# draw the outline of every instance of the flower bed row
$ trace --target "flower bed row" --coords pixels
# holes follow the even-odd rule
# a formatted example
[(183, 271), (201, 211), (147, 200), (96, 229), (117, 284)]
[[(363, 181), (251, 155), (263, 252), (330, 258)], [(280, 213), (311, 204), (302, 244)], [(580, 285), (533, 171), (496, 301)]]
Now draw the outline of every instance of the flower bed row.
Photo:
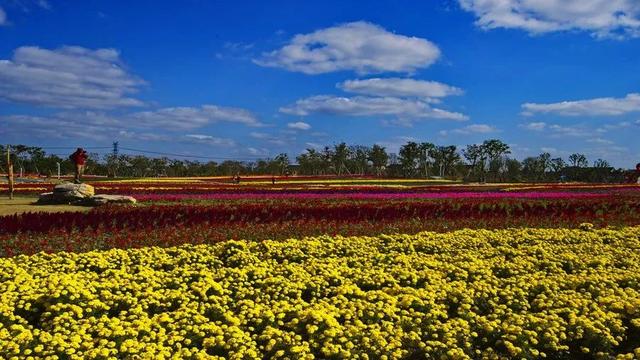
[(231, 241), (213, 245), (115, 250), (104, 252), (44, 254), (0, 260), (0, 358), (51, 358), (86, 359), (124, 358), (301, 359), (396, 359), (431, 358), (458, 359), (503, 358), (637, 358), (640, 354), (640, 227), (594, 230), (585, 225), (582, 230), (554, 229), (466, 230), (440, 234), (427, 232), (414, 235), (383, 235), (375, 237), (323, 237), (273, 242)]
[(0, 235), (24, 232), (45, 232), (64, 228), (69, 231), (91, 229), (114, 230), (126, 228), (143, 229), (173, 226), (202, 224), (217, 225), (237, 222), (252, 223), (264, 223), (300, 220), (385, 221), (417, 218), (427, 221), (455, 220), (459, 219), (480, 221), (490, 219), (505, 221), (524, 218), (534, 222), (538, 219), (552, 219), (560, 223), (577, 219), (606, 223), (610, 221), (626, 224), (640, 219), (640, 202), (632, 197), (599, 197), (593, 198), (547, 199), (488, 199), (480, 198), (420, 200), (416, 199), (401, 199), (397, 201), (365, 200), (360, 201), (327, 199), (320, 201), (313, 199), (277, 199), (206, 202), (193, 204), (154, 205), (139, 207), (114, 206), (97, 208), (90, 212), (46, 213), (31, 213), (0, 217)]

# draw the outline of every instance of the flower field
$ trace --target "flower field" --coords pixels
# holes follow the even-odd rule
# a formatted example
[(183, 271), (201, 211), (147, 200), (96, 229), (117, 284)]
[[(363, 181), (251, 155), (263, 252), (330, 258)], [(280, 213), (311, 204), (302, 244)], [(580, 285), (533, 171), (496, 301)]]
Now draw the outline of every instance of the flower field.
[[(407, 181), (348, 178), (336, 180), (310, 177), (272, 183), (270, 178), (248, 179), (241, 184), (226, 183), (226, 178), (155, 179), (146, 181), (95, 181), (96, 192), (134, 195), (140, 202), (135, 206), (102, 206), (86, 212), (32, 213), (0, 217), (0, 358), (101, 359), (117, 358), (306, 359), (496, 359), (527, 358), (632, 359), (640, 357), (640, 187), (635, 185), (541, 184), (431, 184)], [(50, 190), (54, 183), (20, 184), (16, 194), (25, 195)]]
[(116, 250), (102, 252), (42, 254), (0, 260), (2, 279), (0, 286), (0, 356), (8, 359), (26, 356), (76, 359), (91, 358), (202, 358), (257, 359), (268, 358), (327, 359), (331, 358), (382, 359), (421, 358), (425, 356), (452, 358), (608, 358), (615, 355), (632, 359), (640, 354), (640, 227), (594, 230), (585, 224), (581, 230), (551, 229), (464, 230), (447, 233), (424, 232), (414, 235), (382, 235), (374, 237), (327, 236), (279, 241), (230, 241), (212, 245)]

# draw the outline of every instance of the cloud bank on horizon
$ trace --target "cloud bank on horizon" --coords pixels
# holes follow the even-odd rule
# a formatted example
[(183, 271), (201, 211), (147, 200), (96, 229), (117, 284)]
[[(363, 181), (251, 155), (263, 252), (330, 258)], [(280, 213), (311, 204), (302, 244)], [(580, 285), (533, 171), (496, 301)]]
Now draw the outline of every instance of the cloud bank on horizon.
[[(631, 62), (640, 60), (640, 51), (631, 49), (640, 36), (640, 3), (633, 0), (545, 0), (458, 0), (458, 8), (428, 16), (456, 16), (451, 22), (462, 30), (423, 30), (421, 23), (399, 23), (381, 12), (348, 14), (347, 19), (374, 18), (378, 21), (323, 21), (303, 26), (291, 22), (292, 29), (244, 31), (242, 40), (224, 39), (217, 54), (206, 61), (228, 69), (228, 76), (214, 69), (197, 68), (203, 56), (185, 45), (166, 59), (145, 54), (139, 42), (114, 41), (105, 46), (98, 33), (86, 36), (52, 35), (55, 40), (40, 43), (25, 30), (31, 16), (51, 18), (56, 11), (70, 11), (57, 4), (26, 2), (22, 9), (15, 5), (0, 7), (0, 44), (10, 30), (19, 36), (10, 45), (0, 46), (0, 105), (0, 120), (2, 141), (59, 144), (69, 141), (107, 143), (116, 139), (147, 143), (156, 150), (170, 146), (203, 153), (211, 148), (227, 156), (270, 156), (285, 151), (294, 154), (311, 145), (337, 142), (395, 144), (401, 139), (419, 139), (459, 145), (481, 141), (488, 137), (506, 137), (510, 143), (523, 143), (520, 155), (535, 155), (538, 150), (555, 148), (559, 155), (570, 150), (586, 152), (591, 156), (609, 158), (616, 164), (631, 164), (640, 154), (627, 134), (640, 127), (640, 93), (612, 68), (611, 86), (570, 87), (574, 92), (554, 91), (559, 73), (550, 74), (548, 78), (534, 67), (529, 75), (507, 59), (484, 49), (514, 49), (513, 56), (529, 45), (558, 53), (558, 35), (569, 41), (578, 38), (585, 52), (616, 48)], [(508, 81), (476, 81), (492, 71), (499, 73), (493, 79), (516, 77), (523, 80), (521, 85)], [(537, 49), (526, 52), (526, 59), (535, 58), (553, 71), (553, 62), (536, 53)], [(481, 53), (470, 44), (455, 37), (471, 36), (484, 47)], [(599, 65), (586, 59), (576, 59), (584, 69)], [(517, 89), (500, 97), (493, 95), (509, 85)], [(242, 86), (236, 84), (245, 74), (253, 77)], [(167, 42), (154, 42), (150, 47), (175, 46)], [(436, 13), (439, 8), (420, 5), (421, 9)], [(557, 144), (558, 139), (569, 139), (566, 144)], [(224, 34), (225, 26), (213, 30)], [(181, 61), (195, 68), (186, 70)], [(193, 39), (204, 38), (195, 32)]]

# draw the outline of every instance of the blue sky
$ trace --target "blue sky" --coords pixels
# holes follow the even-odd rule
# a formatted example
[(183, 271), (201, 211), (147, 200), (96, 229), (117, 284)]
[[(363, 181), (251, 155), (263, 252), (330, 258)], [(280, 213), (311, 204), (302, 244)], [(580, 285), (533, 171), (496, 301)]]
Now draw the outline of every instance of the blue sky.
[(363, 6), (361, 1), (333, 1), (311, 2), (113, 1), (0, 0), (0, 142), (56, 147), (65, 146), (106, 147), (116, 140), (124, 147), (185, 154), (246, 159), (273, 156), (283, 151), (295, 155), (307, 148), (344, 141), (351, 144), (382, 144), (392, 151), (408, 140), (460, 145), (476, 143), (488, 138), (500, 138), (509, 144), (518, 159), (546, 151), (566, 158), (571, 152), (585, 153), (589, 159), (604, 158), (616, 166), (631, 167), (640, 160), (640, 148), (636, 141), (640, 132), (640, 4), (635, 0), (507, 0), (375, 1)]

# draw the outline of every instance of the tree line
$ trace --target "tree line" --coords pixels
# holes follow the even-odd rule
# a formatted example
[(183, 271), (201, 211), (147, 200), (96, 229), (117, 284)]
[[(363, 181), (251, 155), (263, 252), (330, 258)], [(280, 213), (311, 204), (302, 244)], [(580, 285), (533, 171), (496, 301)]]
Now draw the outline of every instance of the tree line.
[[(86, 173), (114, 177), (152, 177), (262, 175), (334, 175), (338, 176), (361, 175), (413, 178), (438, 178), (462, 180), (472, 182), (562, 181), (615, 182), (631, 181), (632, 173), (627, 170), (613, 168), (606, 160), (598, 159), (590, 163), (584, 154), (576, 153), (570, 155), (566, 160), (560, 157), (552, 158), (548, 152), (521, 160), (512, 157), (509, 145), (498, 139), (490, 139), (478, 144), (472, 144), (460, 149), (454, 145), (439, 146), (429, 142), (418, 142), (410, 141), (400, 147), (398, 153), (389, 153), (385, 147), (376, 144), (372, 146), (348, 145), (343, 142), (319, 149), (309, 148), (295, 158), (295, 164), (285, 152), (271, 158), (248, 161), (225, 160), (220, 162), (212, 161), (197, 161), (140, 155), (90, 153), (86, 166)], [(40, 147), (21, 145), (11, 145), (13, 162), (16, 173), (20, 172), (52, 177), (56, 176), (58, 164), (63, 175), (73, 172), (73, 165), (67, 157), (54, 154), (48, 154)], [(0, 150), (4, 153), (6, 148), (0, 145)], [(5, 163), (1, 170), (5, 172)]]

